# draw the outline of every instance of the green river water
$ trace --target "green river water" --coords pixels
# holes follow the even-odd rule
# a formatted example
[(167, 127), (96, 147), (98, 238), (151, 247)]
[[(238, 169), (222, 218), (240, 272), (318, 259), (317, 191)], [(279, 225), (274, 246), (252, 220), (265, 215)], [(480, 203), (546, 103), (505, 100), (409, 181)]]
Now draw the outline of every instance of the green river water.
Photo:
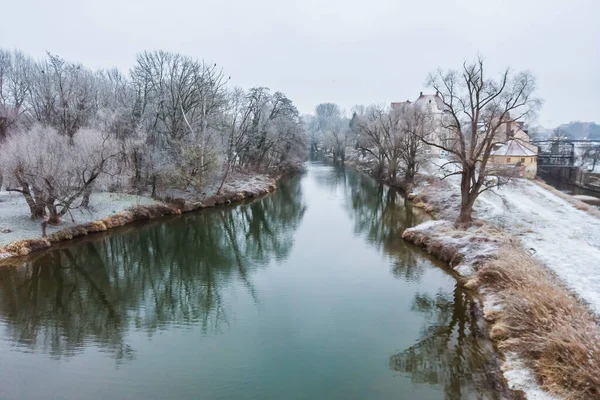
[(274, 194), (246, 204), (172, 217), (126, 227), (65, 244), (26, 259), (21, 266), (0, 266), (0, 399), (428, 399), (495, 398), (485, 366), (492, 357), (477, 325), (473, 309), (475, 300), (456, 286), (455, 278), (421, 251), (401, 241), (402, 230), (423, 220), (396, 191), (385, 189), (363, 175), (324, 163), (310, 162), (304, 175), (285, 180)]

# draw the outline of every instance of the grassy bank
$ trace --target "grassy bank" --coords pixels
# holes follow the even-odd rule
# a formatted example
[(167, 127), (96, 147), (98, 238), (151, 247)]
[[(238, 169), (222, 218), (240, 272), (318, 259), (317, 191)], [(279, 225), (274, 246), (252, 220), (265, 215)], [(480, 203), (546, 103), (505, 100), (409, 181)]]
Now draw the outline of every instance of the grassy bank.
[[(381, 180), (380, 182), (404, 192), (407, 198), (412, 201), (414, 207), (422, 209), (434, 218), (446, 215), (443, 205), (446, 201), (432, 202), (423, 194), (418, 195), (410, 192), (416, 187), (437, 187), (441, 190), (447, 189), (446, 183), (434, 177), (423, 175), (418, 175), (413, 183), (408, 184), (400, 179), (391, 182), (387, 179)], [(494, 389), (499, 398), (508, 399), (526, 399), (525, 393), (511, 389), (501, 370), (503, 360), (494, 343), (490, 341), (488, 350), (490, 355), (486, 368), (487, 384)], [(425, 249), (428, 253), (445, 262), (453, 268), (459, 266), (466, 258), (453, 246), (443, 246), (439, 243), (427, 240), (426, 235), (412, 236), (407, 235), (405, 239)], [(352, 157), (344, 164), (374, 179), (379, 181), (373, 164), (361, 163)], [(480, 323), (480, 328), (483, 335), (489, 337), (489, 325), (484, 317), (484, 310), (481, 303), (477, 301), (475, 312)], [(421, 227), (435, 226), (441, 222), (433, 220), (423, 223)], [(483, 254), (486, 250), (482, 245), (478, 254)], [(465, 280), (460, 278), (458, 283), (464, 285)], [(452, 275), (457, 278), (457, 273)], [(414, 232), (412, 229), (407, 232)]]
[[(156, 200), (146, 199), (145, 204), (140, 204), (128, 207), (105, 217), (77, 224), (73, 223), (63, 228), (53, 230), (44, 238), (39, 227), (39, 237), (32, 236), (11, 242), (0, 247), (0, 259), (27, 255), (33, 252), (49, 248), (56, 243), (126, 225), (137, 221), (153, 219), (164, 216), (175, 215), (259, 197), (272, 192), (276, 189), (278, 180), (285, 175), (297, 172), (297, 170), (286, 170), (276, 174), (268, 175), (255, 175), (233, 176), (223, 187), (221, 193), (197, 195), (188, 194), (174, 195)], [(9, 231), (18, 230), (18, 226), (9, 226), (2, 226)], [(115, 209), (124, 204), (120, 203), (109, 207)], [(22, 207), (18, 212), (25, 213), (27, 209)], [(30, 229), (23, 235), (31, 235)]]
[[(519, 240), (507, 234), (504, 230), (481, 221), (466, 230), (457, 230), (450, 221), (441, 220), (426, 223), (404, 231), (403, 238), (420, 246), (429, 253), (445, 261), (460, 273), (465, 287), (480, 294), (484, 303), (484, 317), (489, 324), (489, 335), (499, 351), (508, 359), (503, 368), (506, 376), (511, 376), (514, 388), (526, 390), (531, 395), (537, 390), (519, 373), (514, 373), (515, 365), (511, 360), (516, 359), (532, 372), (536, 382), (545, 392), (568, 399), (600, 399), (600, 329), (596, 317), (577, 296), (570, 292), (555, 275), (522, 248)], [(427, 206), (436, 209), (447, 202), (438, 197), (434, 199), (431, 194), (419, 196), (419, 201), (434, 200)], [(448, 212), (441, 211), (442, 216)]]

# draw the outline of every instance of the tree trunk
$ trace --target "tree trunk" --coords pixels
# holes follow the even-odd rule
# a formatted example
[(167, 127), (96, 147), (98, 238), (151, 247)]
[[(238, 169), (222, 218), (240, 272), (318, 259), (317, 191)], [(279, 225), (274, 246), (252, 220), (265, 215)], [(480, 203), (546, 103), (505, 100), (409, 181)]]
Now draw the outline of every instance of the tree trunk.
[(31, 219), (35, 219), (42, 218), (46, 215), (44, 204), (39, 197), (35, 196), (36, 197), (32, 196), (28, 189), (23, 188), (23, 194), (30, 209)]
[(90, 208), (89, 207), (89, 203), (90, 197), (92, 193), (92, 185), (90, 185), (86, 187), (83, 193), (83, 197), (80, 206), (86, 209)]
[(222, 194), (221, 193), (222, 188), (228, 176), (230, 168), (231, 162), (230, 164), (228, 161), (226, 170), (220, 185), (216, 193), (218, 195)]
[(139, 190), (140, 184), (142, 178), (141, 173), (141, 167), (140, 169), (141, 160), (137, 150), (132, 151), (132, 161), (134, 169), (133, 184), (134, 187)]
[(377, 179), (380, 180), (384, 178), (384, 166), (383, 161), (380, 160), (377, 167), (375, 171)]
[(473, 205), (477, 197), (476, 188), (471, 187), (471, 183), (475, 178), (476, 171), (475, 167), (463, 166), (463, 172), (461, 182), (461, 206), (459, 215), (456, 221), (456, 225), (462, 227), (468, 227), (472, 222), (472, 217)]
[(407, 167), (405, 174), (405, 181), (408, 183), (412, 183), (414, 180), (414, 170), (411, 166)]
[(47, 219), (44, 219), (41, 224), (42, 233), (42, 237), (45, 238), (47, 237), (47, 225), (48, 223)]
[(468, 227), (472, 222), (472, 205), (468, 204), (461, 204), (461, 209), (458, 217), (456, 220), (456, 225), (462, 227)]
[(43, 205), (35, 204), (34, 202), (33, 209), (30, 205), (31, 218), (34, 219), (42, 218), (46, 215), (45, 208)]
[(52, 203), (47, 205), (47, 208), (49, 212), (48, 223), (54, 225), (60, 224), (62, 221), (62, 217), (57, 211), (56, 206), (52, 200)]

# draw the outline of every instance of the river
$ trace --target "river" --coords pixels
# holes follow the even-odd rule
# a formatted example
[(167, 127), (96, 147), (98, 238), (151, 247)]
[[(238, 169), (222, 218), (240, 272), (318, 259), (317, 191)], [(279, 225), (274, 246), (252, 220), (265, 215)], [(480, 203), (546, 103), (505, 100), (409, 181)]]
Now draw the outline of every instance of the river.
[(494, 359), (476, 321), (473, 298), (459, 287), (452, 275), (420, 250), (402, 241), (400, 232), (424, 219), (396, 191), (387, 189), (353, 171), (318, 162), (310, 162), (304, 175), (284, 180), (276, 193), (246, 204), (188, 214), (121, 228), (68, 243), (25, 259), (20, 266), (0, 266), (0, 399), (151, 399), (434, 399), (497, 398), (490, 386), (489, 362)]

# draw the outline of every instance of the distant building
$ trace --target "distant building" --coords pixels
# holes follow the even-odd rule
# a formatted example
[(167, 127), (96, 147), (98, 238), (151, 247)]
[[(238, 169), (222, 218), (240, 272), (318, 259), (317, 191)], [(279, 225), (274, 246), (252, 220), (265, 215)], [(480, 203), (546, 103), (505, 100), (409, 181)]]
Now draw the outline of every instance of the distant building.
[(505, 142), (512, 139), (517, 140), (523, 145), (530, 150), (535, 152), (537, 154), (538, 149), (536, 145), (532, 144), (530, 137), (528, 133), (524, 127), (524, 123), (519, 121), (512, 121), (507, 123), (500, 126), (497, 133), (496, 138), (501, 142)]
[[(449, 138), (449, 133), (447, 129), (443, 127), (441, 123), (446, 109), (442, 99), (438, 93), (432, 94), (425, 94), (421, 91), (419, 97), (413, 102), (407, 100), (404, 102), (392, 102), (391, 105), (392, 110), (400, 110), (409, 105), (420, 107), (423, 110), (432, 114), (436, 122), (436, 129), (431, 136), (431, 142), (440, 145)], [(433, 146), (428, 146), (427, 151), (432, 154), (440, 154), (441, 150), (440, 148)]]
[(528, 147), (527, 143), (515, 138), (507, 140), (507, 142), (498, 146), (492, 153), (489, 160), (489, 166), (498, 169), (509, 167), (519, 168), (519, 176), (525, 177), (531, 179), (535, 178), (537, 171), (537, 147), (535, 151)]

